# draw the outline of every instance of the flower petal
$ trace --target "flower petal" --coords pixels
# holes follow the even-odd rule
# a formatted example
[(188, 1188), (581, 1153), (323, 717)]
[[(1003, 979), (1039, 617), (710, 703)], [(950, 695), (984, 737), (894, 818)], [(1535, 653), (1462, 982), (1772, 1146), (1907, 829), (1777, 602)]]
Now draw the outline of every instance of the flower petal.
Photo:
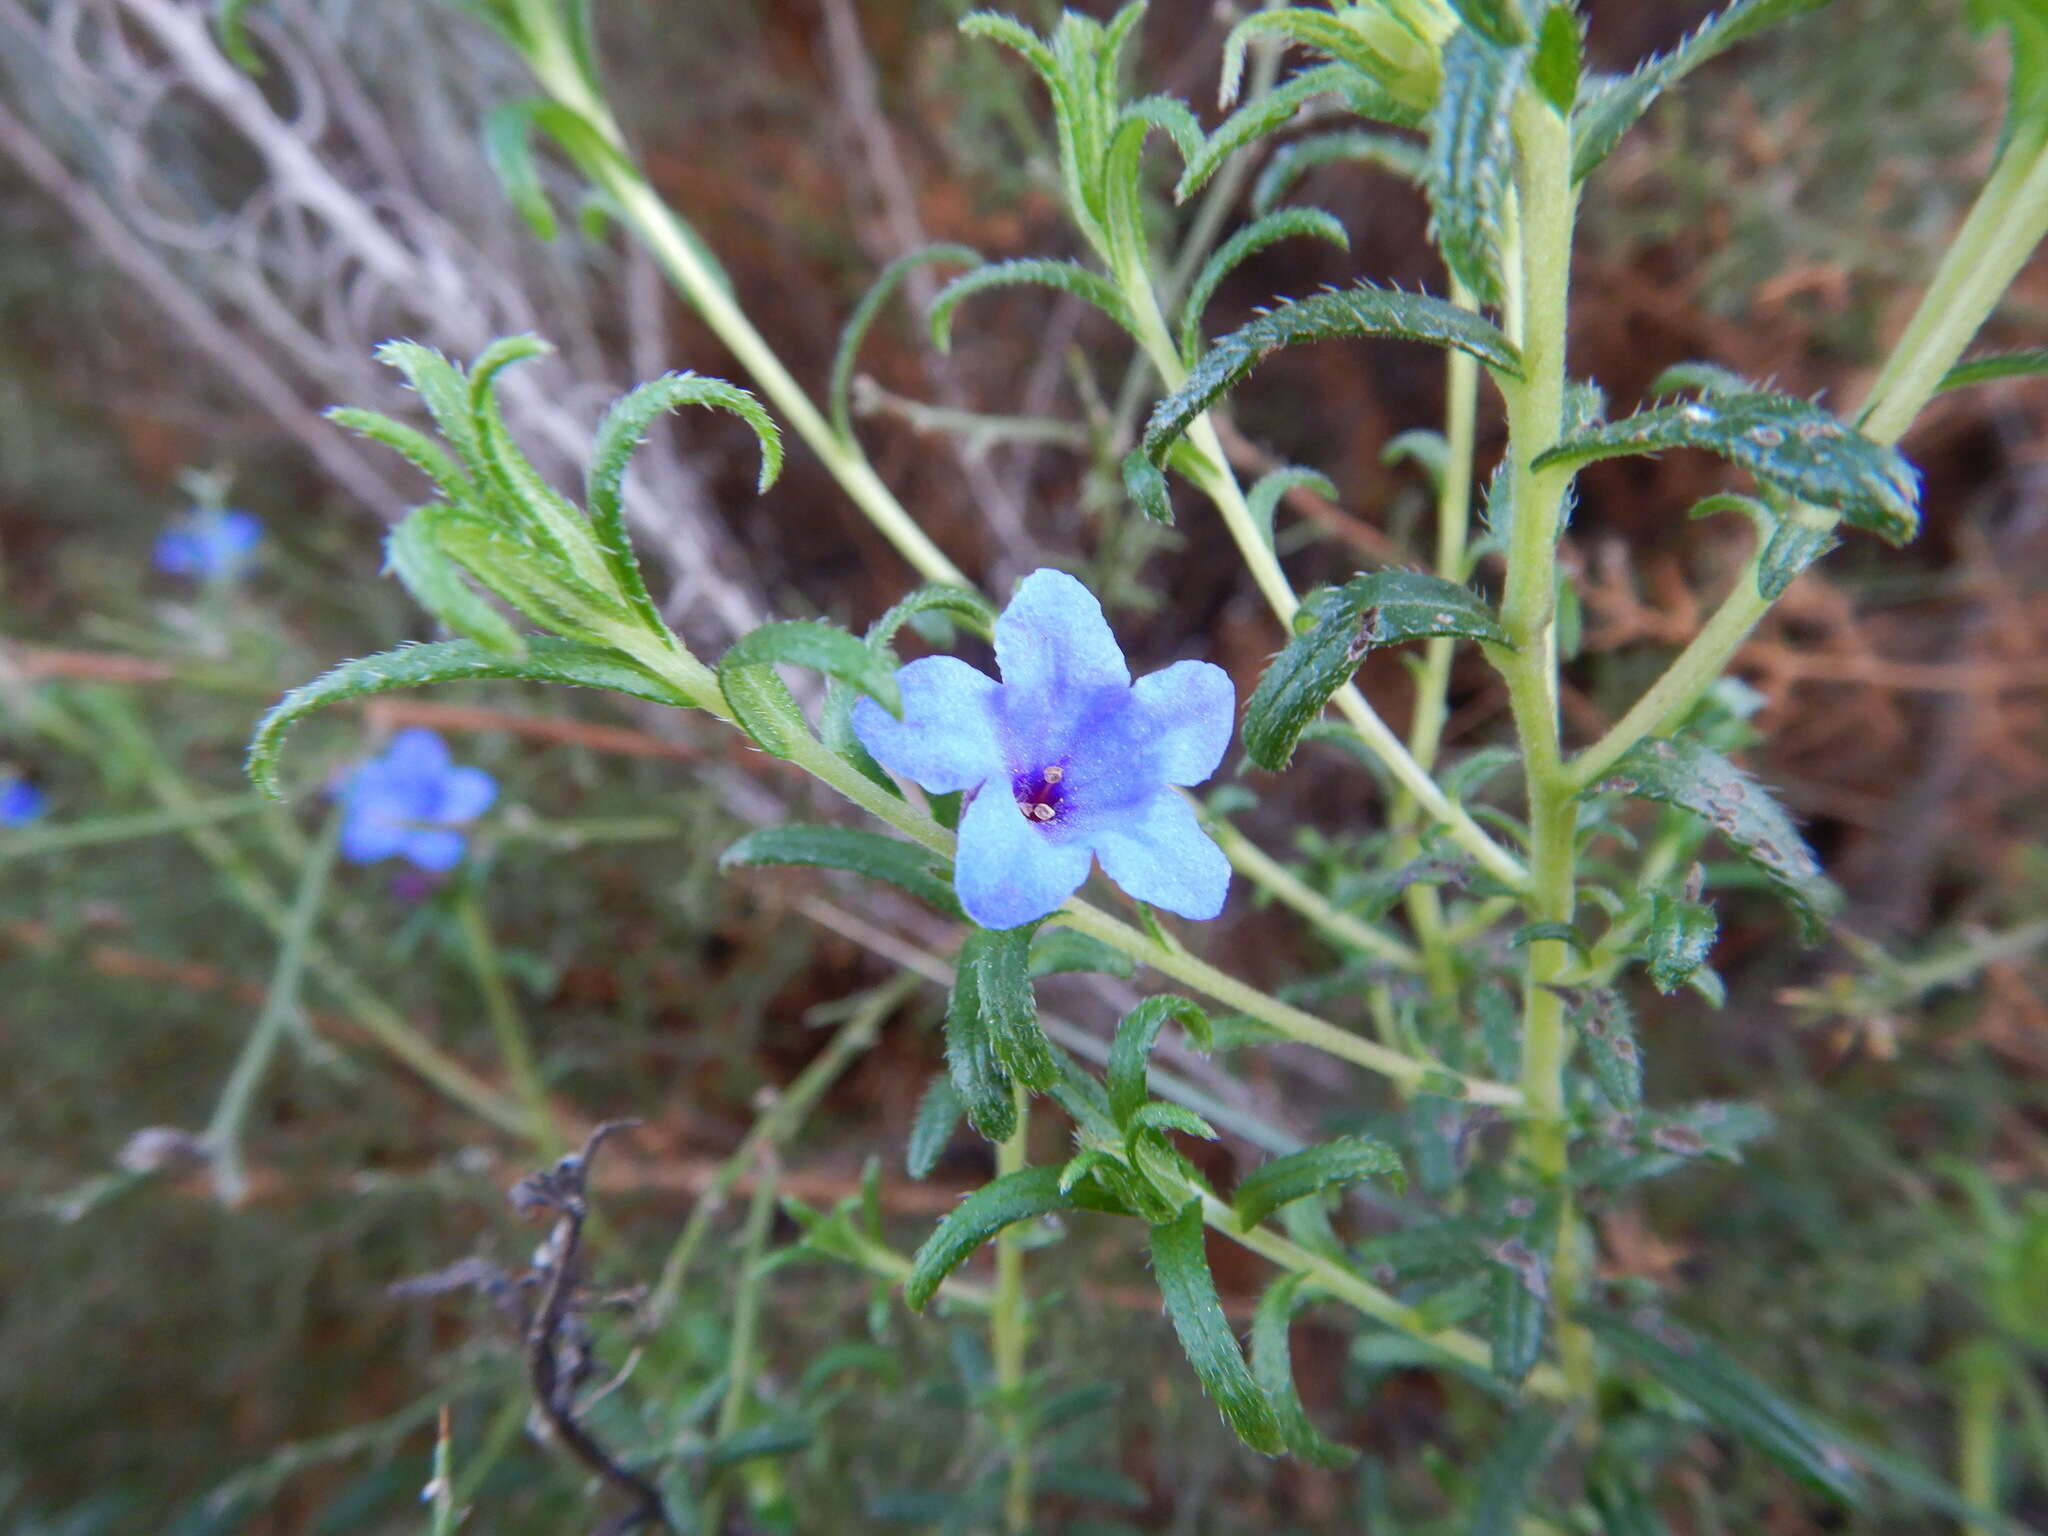
[(490, 774), (476, 767), (461, 766), (451, 768), (440, 780), (438, 803), (433, 819), (445, 826), (471, 822), (489, 808), (496, 798), (498, 786)]
[(1206, 662), (1182, 661), (1138, 680), (1132, 689), (1139, 713), (1150, 731), (1154, 766), (1167, 784), (1196, 785), (1214, 773), (1228, 744), (1234, 723), (1236, 700), (1230, 677), (1222, 668)]
[(1202, 829), (1192, 806), (1180, 795), (1167, 789), (1154, 796), (1140, 811), (1090, 835), (1094, 849), (1109, 877), (1131, 897), (1191, 919), (1207, 920), (1220, 914), (1229, 885), (1232, 868), (1219, 846)]
[(1011, 928), (1047, 915), (1061, 905), (1086, 879), (1093, 859), (1086, 844), (1078, 841), (1054, 842), (1022, 814), (1005, 780), (999, 779), (975, 795), (960, 823), (956, 863), (956, 889), (967, 915), (985, 929)]
[(1023, 578), (995, 626), (994, 644), (1005, 687), (1036, 697), (1061, 698), (1113, 684), (1129, 686), (1129, 669), (1095, 596), (1075, 577), (1054, 569), (1040, 569)]
[(462, 833), (442, 828), (415, 828), (408, 831), (403, 851), (406, 858), (417, 868), (434, 873), (445, 873), (459, 863), (465, 851), (466, 840)]
[(412, 727), (397, 733), (376, 765), (395, 782), (408, 782), (437, 776), (448, 766), (450, 758), (447, 746), (438, 734), (423, 727)]
[(913, 661), (896, 672), (904, 712), (900, 721), (866, 696), (855, 700), (851, 719), (856, 736), (882, 766), (938, 794), (974, 788), (1003, 771), (991, 705), (999, 685), (994, 680), (956, 657), (936, 656)]
[(378, 802), (360, 804), (351, 802), (347, 810), (339, 842), (340, 855), (348, 862), (358, 864), (375, 863), (399, 853), (406, 843), (408, 831), (402, 820)]

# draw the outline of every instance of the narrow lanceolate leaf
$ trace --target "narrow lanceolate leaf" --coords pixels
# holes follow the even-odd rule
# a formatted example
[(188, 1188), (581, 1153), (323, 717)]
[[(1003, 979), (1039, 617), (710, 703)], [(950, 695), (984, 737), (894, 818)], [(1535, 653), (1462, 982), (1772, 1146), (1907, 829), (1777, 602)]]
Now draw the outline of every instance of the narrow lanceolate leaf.
[(472, 502), (476, 490), (467, 473), (438, 444), (418, 430), (373, 411), (352, 407), (334, 407), (325, 413), (327, 419), (343, 429), (378, 442), (400, 454), (433, 481), (443, 497), (456, 506)]
[(1247, 492), (1246, 500), (1252, 521), (1269, 548), (1274, 544), (1275, 520), (1279, 503), (1288, 492), (1299, 487), (1305, 487), (1332, 501), (1338, 497), (1337, 488), (1329, 478), (1319, 471), (1299, 466), (1285, 466), (1266, 472)]
[(1491, 1370), (1505, 1381), (1518, 1385), (1525, 1380), (1541, 1357), (1550, 1306), (1549, 1267), (1546, 1259), (1518, 1239), (1509, 1239), (1490, 1251), (1494, 1266), (1487, 1311), (1487, 1327)]
[(1659, 890), (1651, 893), (1643, 944), (1651, 979), (1661, 992), (1670, 993), (1682, 986), (1706, 963), (1718, 936), (1718, 919), (1713, 907)]
[(1983, 356), (1956, 364), (1943, 375), (1936, 388), (1943, 391), (2006, 379), (2048, 375), (2048, 346)]
[(1356, 1451), (1328, 1440), (1308, 1418), (1295, 1383), (1289, 1335), (1291, 1318), (1301, 1303), (1302, 1274), (1287, 1275), (1269, 1287), (1255, 1311), (1252, 1332), (1251, 1358), (1254, 1380), (1271, 1405), (1287, 1451), (1326, 1469), (1343, 1467), (1356, 1459)]
[(462, 370), (436, 349), (417, 342), (395, 338), (378, 345), (374, 354), (378, 361), (397, 370), (418, 395), (440, 431), (475, 478), (482, 473), (482, 451), (471, 415), (468, 381)]
[(523, 101), (503, 104), (487, 114), (482, 130), (486, 162), (509, 201), (537, 238), (545, 242), (554, 240), (560, 230), (542, 182), (531, 143), (536, 108), (546, 108), (547, 102)]
[(1502, 244), (1514, 170), (1514, 142), (1510, 124), (1512, 107), (1528, 68), (1529, 51), (1499, 47), (1468, 30), (1453, 34), (1443, 49), (1443, 88), (1429, 121), (1430, 150), (1427, 183), (1432, 209), (1432, 234), (1452, 272), (1486, 305), (1502, 303)]
[(1364, 31), (1328, 10), (1299, 7), (1282, 7), (1254, 11), (1237, 22), (1225, 39), (1218, 94), (1219, 106), (1232, 107), (1238, 96), (1249, 42), (1256, 35), (1276, 35), (1289, 42), (1320, 53), (1370, 79), (1398, 70), (1398, 65), (1371, 46)]
[(1574, 119), (1573, 179), (1582, 179), (1600, 164), (1663, 91), (1721, 52), (1766, 27), (1827, 4), (1830, 0), (1737, 0), (1699, 28), (1673, 51), (1647, 60), (1632, 74), (1607, 81), (1581, 103)]
[(1795, 514), (1781, 518), (1772, 528), (1758, 561), (1756, 578), (1760, 595), (1774, 602), (1803, 571), (1839, 545), (1840, 541), (1829, 529), (1811, 526)]
[(1341, 129), (1297, 139), (1275, 149), (1258, 176), (1251, 195), (1254, 213), (1268, 213), (1302, 176), (1321, 166), (1339, 163), (1362, 163), (1378, 167), (1420, 185), (1426, 173), (1427, 160), (1422, 146), (1413, 140), (1382, 131), (1363, 129)]
[(1151, 1227), (1151, 1245), (1154, 1273), (1176, 1334), (1201, 1383), (1226, 1420), (1248, 1447), (1265, 1454), (1279, 1455), (1285, 1447), (1273, 1408), (1252, 1376), (1219, 1300), (1206, 1256), (1201, 1202), (1191, 1200), (1173, 1220)]
[(1586, 1047), (1588, 1064), (1604, 1096), (1621, 1114), (1632, 1114), (1642, 1108), (1642, 1063), (1632, 1010), (1623, 995), (1611, 988), (1597, 986), (1572, 995), (1571, 1017)]
[(880, 309), (914, 268), (939, 262), (979, 267), (983, 261), (979, 253), (966, 245), (935, 244), (905, 253), (884, 266), (843, 327), (835, 353), (828, 392), (829, 412), (835, 430), (844, 441), (854, 439), (849, 399), (860, 348)]
[(984, 639), (991, 638), (997, 614), (992, 604), (978, 593), (951, 585), (932, 583), (914, 589), (890, 608), (869, 627), (864, 639), (872, 647), (887, 647), (904, 624), (914, 622), (922, 616), (938, 616), (965, 625), (970, 631)]
[(1115, 1034), (1106, 1073), (1109, 1107), (1120, 1129), (1125, 1128), (1148, 1097), (1147, 1060), (1166, 1022), (1177, 1021), (1199, 1047), (1207, 1050), (1213, 1038), (1209, 1019), (1204, 1011), (1189, 999), (1171, 993), (1147, 998), (1123, 1017)]
[(1655, 408), (1623, 420), (1573, 434), (1536, 460), (1536, 467), (1577, 466), (1607, 458), (1687, 447), (1715, 453), (1798, 498), (1838, 513), (1846, 522), (1900, 545), (1918, 532), (1918, 473), (1895, 449), (1872, 442), (1811, 402), (1794, 397), (1757, 392), (1729, 394)]
[(1029, 966), (1033, 924), (1004, 930), (972, 929), (965, 939), (957, 963), (953, 1002), (949, 1004), (949, 1019), (961, 1008), (974, 1008), (1003, 1071), (1033, 1090), (1049, 1088), (1059, 1073), (1050, 1045), (1039, 1026)]
[(1644, 740), (1617, 762), (1607, 777), (1587, 792), (1619, 792), (1679, 807), (1708, 820), (1735, 849), (1768, 873), (1804, 917), (1810, 933), (1840, 906), (1840, 897), (1790, 819), (1763, 786), (1724, 757), (1691, 738)]
[(1741, 1438), (1820, 1491), (1854, 1505), (1860, 1501), (1866, 1484), (1848, 1447), (1710, 1343), (1658, 1320), (1641, 1327), (1609, 1314), (1586, 1313), (1581, 1319), (1612, 1352), (1645, 1370), (1667, 1388), (1696, 1406), (1711, 1422)]
[(1321, 209), (1293, 208), (1265, 215), (1240, 229), (1213, 252), (1195, 278), (1182, 305), (1179, 342), (1184, 359), (1192, 364), (1201, 349), (1203, 313), (1224, 278), (1251, 255), (1283, 239), (1306, 236), (1321, 239), (1345, 249), (1349, 248), (1349, 235), (1334, 217)]
[(1477, 1474), (1475, 1501), (1467, 1531), (1470, 1536), (1516, 1536), (1522, 1529), (1521, 1516), (1541, 1469), (1561, 1443), (1571, 1416), (1546, 1403), (1533, 1403), (1519, 1410), (1497, 1435)]
[(1452, 8), (1469, 29), (1485, 41), (1499, 48), (1511, 48), (1529, 40), (1528, 24), (1519, 0), (1451, 0)]
[(1126, 330), (1136, 334), (1119, 290), (1107, 278), (1074, 262), (1045, 258), (1026, 258), (982, 266), (954, 280), (934, 299), (927, 316), (933, 342), (943, 352), (950, 349), (952, 318), (959, 304), (971, 295), (999, 287), (1025, 285), (1051, 287), (1093, 305)]
[(586, 474), (586, 503), (590, 521), (607, 566), (637, 612), (653, 627), (662, 623), (647, 591), (631, 546), (624, 515), (623, 482), (632, 456), (656, 417), (690, 404), (725, 410), (741, 418), (754, 432), (760, 445), (761, 465), (757, 488), (764, 492), (779, 474), (783, 458), (779, 428), (752, 393), (721, 380), (688, 373), (666, 375), (642, 384), (615, 402), (598, 428)]
[(906, 1170), (912, 1178), (923, 1179), (933, 1171), (953, 1135), (966, 1108), (949, 1076), (942, 1073), (933, 1078), (918, 1105), (906, 1150)]
[(807, 866), (842, 870), (895, 884), (956, 920), (962, 916), (952, 888), (950, 870), (937, 867), (936, 856), (915, 845), (861, 829), (785, 823), (762, 828), (738, 840), (720, 856), (719, 867)]
[(287, 694), (258, 723), (249, 748), (247, 772), (259, 790), (279, 796), (275, 765), (289, 727), (308, 713), (349, 699), (441, 682), (492, 679), (536, 681), (606, 689), (652, 702), (687, 708), (697, 703), (669, 684), (605, 649), (545, 636), (529, 638), (525, 656), (513, 657), (494, 652), (466, 639), (407, 646), (345, 663)]
[(1070, 1202), (1058, 1191), (1060, 1168), (1040, 1165), (1004, 1175), (966, 1197), (958, 1208), (948, 1213), (913, 1256), (911, 1271), (904, 1284), (905, 1301), (915, 1310), (922, 1311), (946, 1277), (1003, 1228), (1068, 1208)]
[(754, 668), (783, 664), (813, 669), (855, 687), (895, 714), (900, 714), (900, 698), (890, 660), (844, 630), (818, 621), (794, 620), (764, 624), (735, 641), (719, 660), (721, 675), (729, 668)]
[(1249, 324), (1216, 340), (1193, 366), (1183, 387), (1154, 406), (1141, 441), (1144, 455), (1155, 467), (1165, 462), (1167, 452), (1197, 416), (1245, 378), (1271, 353), (1289, 345), (1349, 337), (1372, 337), (1430, 343), (1470, 353), (1497, 370), (1514, 376), (1520, 369), (1519, 353), (1495, 327), (1469, 310), (1432, 297), (1358, 285), (1283, 304)]
[(1576, 99), (1582, 66), (1582, 22), (1571, 4), (1555, 3), (1544, 15), (1531, 65), (1531, 79), (1544, 99), (1562, 116), (1569, 116)]
[(1466, 588), (1438, 577), (1409, 571), (1384, 571), (1358, 576), (1343, 586), (1314, 593), (1296, 618), (1298, 632), (1264, 673), (1247, 705), (1243, 726), (1244, 749), (1255, 764), (1276, 771), (1287, 766), (1303, 733), (1376, 646), (1427, 637), (1452, 636), (1506, 646), (1508, 639), (1489, 606)]
[(458, 566), (435, 543), (434, 527), (437, 516), (447, 510), (436, 503), (414, 509), (386, 538), (386, 564), (418, 602), (448, 629), (494, 653), (513, 658), (525, 655), (525, 641), (508, 620), (467, 583)]
[(1035, 979), (1050, 975), (1077, 972), (1091, 972), (1111, 975), (1128, 980), (1135, 974), (1135, 963), (1129, 956), (1099, 940), (1066, 928), (1040, 929), (1032, 941), (1029, 960), (1030, 975)]
[(1303, 106), (1318, 96), (1336, 94), (1356, 113), (1376, 120), (1412, 126), (1415, 117), (1347, 65), (1326, 64), (1301, 72), (1233, 112), (1208, 137), (1198, 154), (1190, 158), (1175, 191), (1176, 201), (1184, 202), (1201, 188), (1226, 160), (1262, 137), (1291, 124)]
[(1405, 1180), (1400, 1157), (1392, 1147), (1364, 1136), (1346, 1136), (1267, 1162), (1243, 1177), (1232, 1198), (1240, 1226), (1249, 1230), (1281, 1207), (1319, 1192), (1375, 1178), (1389, 1178), (1398, 1186)]
[(992, 1142), (1004, 1142), (1015, 1132), (1017, 1121), (1016, 1104), (1010, 1078), (997, 1053), (985, 1012), (974, 992), (979, 978), (974, 968), (959, 966), (949, 999), (945, 1025), (945, 1054), (950, 1078), (976, 1131)]

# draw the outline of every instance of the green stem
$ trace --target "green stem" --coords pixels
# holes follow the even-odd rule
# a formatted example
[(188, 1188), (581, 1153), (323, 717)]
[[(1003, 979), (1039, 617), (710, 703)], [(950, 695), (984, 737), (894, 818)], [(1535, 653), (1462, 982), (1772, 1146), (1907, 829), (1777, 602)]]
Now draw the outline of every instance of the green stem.
[[(1999, 1512), (2000, 1423), (2005, 1395), (2005, 1365), (1998, 1343), (1982, 1338), (1960, 1349), (1953, 1367), (1960, 1378), (1956, 1387), (1957, 1441), (1957, 1487), (1963, 1498), (1978, 1508), (1994, 1515)], [(1994, 1525), (1970, 1520), (1963, 1525), (1964, 1536), (1993, 1536)]]
[[(1874, 386), (1859, 424), (1873, 441), (1890, 444), (1902, 436), (1981, 327), (2048, 231), (2048, 147), (2010, 145), (1980, 194)], [(1759, 546), (1710, 620), (1621, 719), (1571, 764), (1572, 777), (1580, 788), (1598, 781), (1629, 749), (1648, 736), (1667, 734), (1682, 722), (1771, 606), (1758, 587)], [(1837, 520), (1821, 509), (1801, 508), (1797, 514), (1823, 529)]]
[(1233, 865), (1281, 902), (1333, 937), (1386, 964), (1409, 972), (1421, 969), (1422, 957), (1402, 941), (1339, 909), (1276, 860), (1250, 842), (1235, 826), (1221, 820), (1207, 823), (1209, 832), (1223, 848)]
[(336, 807), (305, 861), (264, 1002), (228, 1077), (202, 1138), (210, 1156), (215, 1192), (224, 1205), (238, 1206), (247, 1193), (240, 1147), (241, 1136), (254, 1095), (286, 1029), (299, 1007), (299, 993), (311, 939), (332, 870), (342, 819)]
[[(997, 1281), (994, 1307), (991, 1317), (991, 1346), (996, 1377), (1000, 1419), (1009, 1463), (1004, 1502), (1004, 1523), (1011, 1536), (1027, 1536), (1031, 1528), (1032, 1472), (1025, 1380), (1029, 1334), (1029, 1301), (1025, 1284), (1023, 1230), (1018, 1224), (1004, 1227), (995, 1238)], [(1028, 1164), (1030, 1095), (1020, 1083), (1012, 1085), (1016, 1109), (1016, 1130), (997, 1147), (997, 1176), (1023, 1171)]]
[(554, 1159), (567, 1149), (531, 1045), (530, 1036), (505, 973), (500, 954), (489, 928), (475, 877), (464, 876), (455, 900), (455, 912), (470, 967), (476, 980), (508, 1074), (528, 1115), (528, 1134), (543, 1158)]
[(214, 824), (275, 807), (266, 796), (244, 795), (197, 802), (189, 809), (151, 811), (91, 818), (60, 825), (27, 827), (0, 835), (0, 863), (65, 851), (184, 831), (195, 826)]
[[(724, 1441), (743, 1429), (753, 1389), (761, 1303), (768, 1279), (761, 1268), (776, 1202), (777, 1188), (776, 1163), (772, 1148), (764, 1148), (757, 1174), (757, 1183), (742, 1232), (737, 1288), (726, 1369), (727, 1384), (716, 1423), (717, 1439)], [(705, 1498), (700, 1530), (712, 1533), (723, 1532), (729, 1477), (715, 1474)]]

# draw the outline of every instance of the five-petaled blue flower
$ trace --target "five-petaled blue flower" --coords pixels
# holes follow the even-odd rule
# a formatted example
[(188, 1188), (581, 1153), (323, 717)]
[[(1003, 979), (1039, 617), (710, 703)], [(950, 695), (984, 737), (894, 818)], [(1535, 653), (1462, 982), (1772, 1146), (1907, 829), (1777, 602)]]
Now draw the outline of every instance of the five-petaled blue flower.
[(1235, 700), (1228, 674), (1210, 663), (1183, 661), (1134, 682), (1096, 598), (1071, 575), (1043, 568), (1022, 580), (994, 629), (1000, 683), (956, 657), (938, 656), (913, 661), (896, 672), (904, 709), (900, 721), (865, 697), (856, 702), (852, 721), (859, 740), (882, 765), (935, 793), (967, 791), (956, 856), (956, 889), (966, 913), (983, 928), (1004, 929), (1039, 919), (1059, 907), (1087, 879), (1094, 858), (1129, 896), (1186, 917), (1205, 920), (1220, 913), (1230, 880), (1230, 864), (1175, 786), (1195, 785), (1214, 773), (1231, 734)]
[(0, 770), (0, 827), (23, 827), (40, 818), (45, 808), (45, 798), (40, 788), (26, 778)]
[(154, 553), (154, 565), (163, 573), (198, 580), (215, 580), (235, 576), (247, 563), (262, 535), (262, 523), (253, 515), (242, 510), (195, 507), (159, 534)]
[(432, 731), (415, 727), (398, 733), (382, 756), (365, 761), (335, 789), (345, 814), (339, 845), (343, 858), (364, 865), (398, 855), (422, 870), (439, 874), (453, 868), (465, 854), (466, 836), (456, 829), (473, 821), (493, 803), (497, 793), (496, 781), (480, 768), (454, 765), (441, 738)]

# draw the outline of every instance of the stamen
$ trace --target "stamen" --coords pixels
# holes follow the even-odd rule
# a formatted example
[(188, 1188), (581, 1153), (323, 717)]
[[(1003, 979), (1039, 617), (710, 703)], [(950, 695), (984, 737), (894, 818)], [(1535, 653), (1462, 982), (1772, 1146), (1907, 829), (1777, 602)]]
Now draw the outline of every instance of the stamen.
[(1042, 821), (1050, 821), (1054, 819), (1057, 813), (1054, 807), (1048, 803), (1040, 802), (1032, 805), (1030, 813), (1035, 819)]
[(1055, 764), (1047, 767), (1043, 770), (1042, 776), (1043, 782), (1049, 785), (1059, 783), (1063, 780), (1065, 771), (1062, 765)]

